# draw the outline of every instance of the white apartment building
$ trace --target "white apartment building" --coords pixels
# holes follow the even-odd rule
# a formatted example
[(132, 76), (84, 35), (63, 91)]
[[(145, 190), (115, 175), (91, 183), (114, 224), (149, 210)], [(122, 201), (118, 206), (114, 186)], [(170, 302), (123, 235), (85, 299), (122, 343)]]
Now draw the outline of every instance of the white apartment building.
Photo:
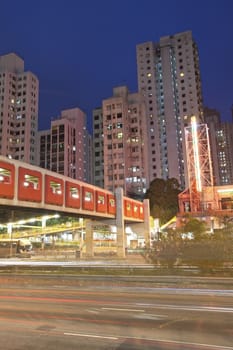
[[(113, 192), (118, 187), (123, 188), (125, 195), (135, 198), (142, 198), (148, 186), (148, 166), (147, 143), (146, 114), (144, 98), (138, 93), (129, 93), (128, 88), (124, 86), (113, 88), (113, 96), (102, 101), (102, 114), (98, 112), (99, 120), (95, 113), (93, 118), (97, 117), (94, 123), (94, 145), (96, 141), (99, 144), (94, 146), (97, 154), (94, 154), (94, 162), (98, 161), (95, 167), (100, 166), (98, 175), (101, 175), (103, 169), (104, 183), (104, 188)], [(99, 134), (99, 138), (95, 139), (95, 134)], [(103, 168), (101, 166), (101, 159), (103, 162)]]
[(39, 166), (69, 177), (87, 182), (91, 182), (90, 163), (90, 139), (86, 127), (86, 116), (84, 112), (78, 108), (74, 108), (61, 111), (61, 116), (51, 121), (51, 130), (39, 131), (39, 160), (38, 162)]
[(184, 129), (190, 122), (190, 118), (195, 115), (198, 121), (203, 122), (202, 99), (202, 95), (199, 64), (198, 50), (190, 31), (188, 31), (170, 36), (162, 37), (158, 43), (150, 41), (137, 45), (137, 62), (138, 88), (144, 97), (146, 102), (147, 116), (146, 120), (148, 136), (149, 181), (151, 182), (154, 178), (176, 178), (179, 182), (182, 188), (186, 188), (188, 184)]
[(36, 164), (36, 136), (38, 128), (38, 106), (39, 84), (37, 77), (33, 73), (24, 71), (24, 61), (14, 53), (10, 53), (2, 56), (0, 56), (0, 154), (13, 159), (17, 159), (32, 164)]

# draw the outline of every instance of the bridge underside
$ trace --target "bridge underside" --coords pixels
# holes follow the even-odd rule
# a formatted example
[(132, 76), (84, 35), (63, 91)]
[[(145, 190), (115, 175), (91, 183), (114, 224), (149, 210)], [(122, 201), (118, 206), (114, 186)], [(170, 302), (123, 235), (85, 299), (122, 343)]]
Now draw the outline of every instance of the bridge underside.
[[(3, 224), (14, 221), (18, 221), (23, 219), (25, 220), (29, 219), (33, 217), (38, 217), (46, 215), (52, 215), (57, 213), (57, 211), (45, 209), (37, 208), (38, 209), (32, 208), (13, 206), (1, 206), (0, 204), (0, 224), (2, 223)], [(74, 216), (74, 214), (68, 213), (63, 213), (59, 212), (60, 215), (70, 217)]]
[(24, 208), (11, 206), (7, 206), (3, 205), (5, 206), (0, 206), (0, 213), (1, 223), (6, 223), (14, 221), (18, 221), (22, 219), (28, 219), (33, 217), (34, 216), (39, 216), (46, 215), (47, 211), (43, 210), (39, 210), (39, 208), (36, 212), (35, 209), (28, 208)]
[[(29, 219), (33, 217), (40, 217), (46, 215), (51, 215), (60, 214), (58, 215), (65, 217), (84, 218), (88, 218), (91, 216), (84, 213), (80, 213), (78, 212), (76, 213), (72, 211), (71, 212), (63, 211), (59, 208), (56, 210), (46, 208), (21, 206), (5, 205), (7, 204), (1, 205), (0, 203), (0, 224), (5, 224), (9, 222), (22, 220), (23, 219), (25, 220)], [(99, 214), (98, 216), (92, 215), (92, 219), (98, 220), (102, 218)]]
[(94, 227), (102, 224), (115, 226), (117, 231), (117, 255), (120, 259), (125, 257), (126, 240), (126, 225), (133, 227), (133, 232), (144, 238), (145, 245), (149, 244), (150, 231), (149, 222), (149, 204), (148, 200), (144, 200), (144, 206), (145, 218), (143, 222), (137, 222), (127, 219), (126, 221), (124, 216), (123, 199), (123, 193), (122, 189), (117, 189), (116, 191), (117, 209), (116, 218), (108, 219), (100, 216), (96, 217), (95, 216), (86, 218), (80, 213), (72, 213), (59, 211), (59, 212), (47, 209), (37, 208), (35, 206), (30, 208), (29, 207), (0, 205), (0, 224), (5, 224), (44, 216), (58, 214), (61, 216), (81, 218), (87, 219), (85, 224), (86, 242), (86, 256), (90, 258), (94, 257), (93, 243), (94, 243), (93, 237)]

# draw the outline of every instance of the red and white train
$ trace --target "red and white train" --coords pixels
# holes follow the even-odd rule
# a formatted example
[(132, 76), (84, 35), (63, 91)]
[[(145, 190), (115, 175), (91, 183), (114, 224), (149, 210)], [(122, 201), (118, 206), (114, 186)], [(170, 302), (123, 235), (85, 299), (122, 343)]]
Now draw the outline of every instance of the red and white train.
[[(23, 202), (38, 203), (38, 206), (52, 206), (52, 209), (63, 211), (61, 207), (66, 208), (73, 208), (75, 213), (76, 209), (81, 213), (84, 211), (94, 215), (106, 214), (106, 217), (114, 217), (116, 214), (116, 202), (115, 195), (111, 192), (84, 182), (78, 181), (38, 167), (0, 156), (0, 198)], [(125, 218), (143, 220), (144, 218), (144, 208), (143, 203), (123, 196), (123, 208)]]

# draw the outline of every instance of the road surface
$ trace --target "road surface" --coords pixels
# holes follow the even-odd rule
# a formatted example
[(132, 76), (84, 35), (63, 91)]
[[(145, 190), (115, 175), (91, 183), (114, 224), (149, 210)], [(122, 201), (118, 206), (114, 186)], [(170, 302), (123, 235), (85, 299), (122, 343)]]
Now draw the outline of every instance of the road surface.
[[(35, 284), (26, 276), (18, 281), (13, 283), (9, 275), (9, 283), (5, 283), (8, 276), (4, 276), (4, 283), (0, 283), (0, 337), (3, 350), (45, 350), (86, 350), (127, 350), (131, 349), (156, 350), (172, 349), (195, 350), (226, 350), (233, 349), (233, 290), (216, 290), (194, 288), (146, 287), (129, 287), (115, 284), (110, 285), (97, 284), (72, 284), (69, 277), (69, 283), (60, 282), (59, 277), (51, 279), (51, 283), (39, 283)], [(0, 276), (0, 282), (3, 281), (3, 276)]]

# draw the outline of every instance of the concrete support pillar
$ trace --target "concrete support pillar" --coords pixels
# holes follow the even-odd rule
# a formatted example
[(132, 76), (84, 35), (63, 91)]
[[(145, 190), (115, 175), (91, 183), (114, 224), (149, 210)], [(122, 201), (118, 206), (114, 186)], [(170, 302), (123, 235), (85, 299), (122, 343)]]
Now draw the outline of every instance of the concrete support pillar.
[(14, 194), (14, 200), (17, 200), (18, 196), (18, 188), (19, 174), (19, 170), (18, 172), (19, 165), (15, 165), (15, 179)]
[(117, 188), (115, 192), (116, 198), (116, 218), (117, 238), (117, 256), (120, 258), (125, 258), (125, 235), (124, 216), (124, 210), (123, 193), (123, 189), (121, 188)]
[(42, 229), (45, 229), (46, 228), (46, 224), (47, 218), (46, 217), (42, 217), (41, 225)]
[(145, 243), (146, 247), (149, 247), (150, 245), (150, 234), (151, 230), (150, 223), (150, 212), (149, 199), (144, 199), (143, 203), (144, 207), (144, 231)]
[(94, 256), (93, 241), (93, 234), (92, 221), (90, 220), (86, 220), (86, 257), (88, 258), (92, 258)]
[(12, 236), (12, 230), (13, 226), (12, 223), (8, 223), (7, 226), (7, 232), (11, 240)]
[(77, 241), (79, 241), (80, 240), (81, 242), (81, 234), (77, 232), (73, 232), (72, 235), (72, 240)]

